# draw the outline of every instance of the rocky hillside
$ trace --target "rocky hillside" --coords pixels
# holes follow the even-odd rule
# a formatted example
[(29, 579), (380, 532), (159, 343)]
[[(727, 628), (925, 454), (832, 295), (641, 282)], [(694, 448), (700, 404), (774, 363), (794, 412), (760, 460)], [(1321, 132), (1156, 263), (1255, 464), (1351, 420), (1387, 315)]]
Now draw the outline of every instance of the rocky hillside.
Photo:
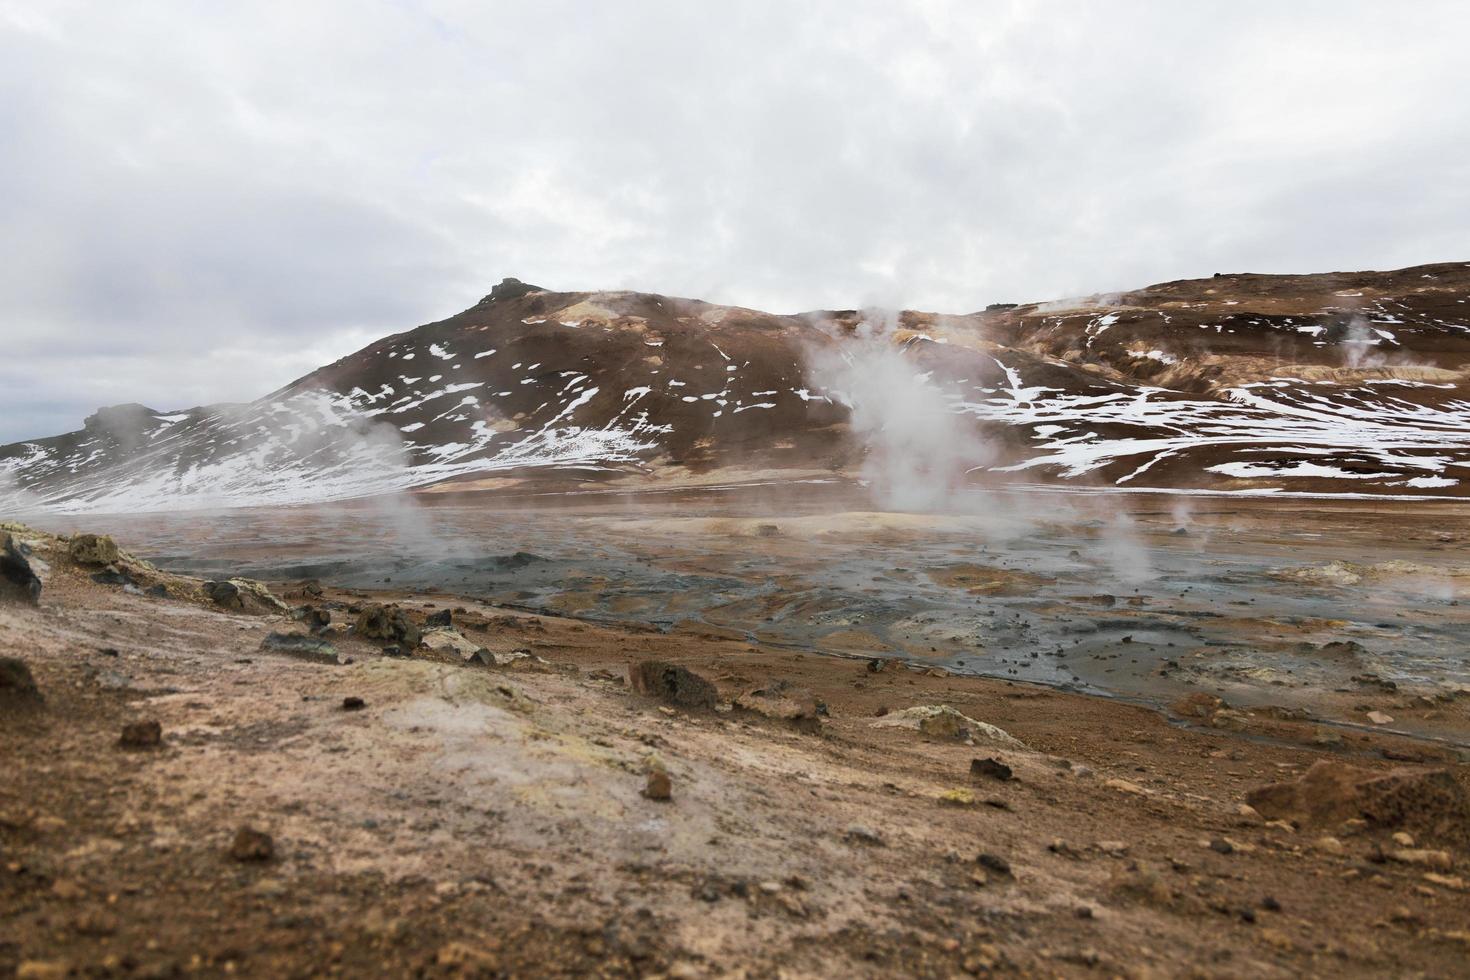
[(1305, 276), (1225, 275), (1061, 302), (996, 306), (967, 315), (833, 311), (786, 316), (649, 294), (553, 292), (508, 279), (468, 311), (379, 341), (255, 402), (161, 412), (137, 404), (101, 409), (77, 432), (0, 447), (0, 508), (95, 512), (333, 500), (420, 487), (506, 488), (534, 481), (541, 490), (584, 482), (633, 486), (866, 475), (876, 455), (894, 454), (896, 465), (930, 468), (924, 454), (955, 454), (935, 471), (962, 482), (1060, 482), (1095, 488), (1464, 496), (1470, 484), (1470, 263), (1446, 263), (1402, 270)]

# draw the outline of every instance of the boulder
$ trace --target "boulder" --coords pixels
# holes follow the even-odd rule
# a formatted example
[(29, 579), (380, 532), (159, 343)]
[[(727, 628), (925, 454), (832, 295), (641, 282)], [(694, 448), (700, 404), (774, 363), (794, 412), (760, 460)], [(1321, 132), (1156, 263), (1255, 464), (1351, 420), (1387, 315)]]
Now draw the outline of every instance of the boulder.
[(422, 640), (422, 633), (397, 606), (374, 603), (364, 606), (358, 616), (355, 626), (356, 634), (365, 638), (387, 641), (410, 650), (417, 648)]
[(10, 532), (0, 532), (0, 595), (32, 603), (38, 603), (42, 588), (42, 583), (31, 563), (27, 550)]
[(660, 661), (646, 660), (629, 666), (629, 685), (636, 692), (687, 708), (700, 709), (713, 709), (718, 699), (717, 690), (713, 684), (704, 678), (680, 666)]
[(1023, 747), (1021, 742), (1000, 728), (968, 717), (948, 705), (928, 705), (914, 707), (890, 713), (874, 723), (872, 727), (897, 727), (913, 729), (929, 737), (962, 740), (970, 738), (990, 741), (1015, 747)]
[(202, 585), (203, 593), (221, 608), (255, 614), (290, 613), (289, 607), (261, 584), (252, 580), (236, 577), (225, 580), (207, 581)]
[(238, 587), (228, 581), (205, 581), (201, 587), (205, 595), (222, 608), (239, 610), (243, 608), (243, 603)]
[(1208, 719), (1227, 705), (1222, 699), (1204, 692), (1194, 692), (1174, 701), (1170, 706), (1170, 713), (1179, 718)]
[(331, 623), (332, 619), (330, 611), (308, 604), (296, 608), (292, 612), (292, 618), (304, 624), (309, 631), (318, 632), (326, 629)]
[(68, 556), (78, 564), (103, 566), (114, 564), (121, 559), (121, 551), (111, 536), (86, 533), (72, 535), (68, 549)]
[[(455, 656), (464, 661), (470, 661), (482, 652), (483, 648), (465, 637), (457, 631), (450, 628), (433, 628), (423, 632), (421, 642), (424, 647), (435, 652)], [(480, 658), (480, 662), (485, 662), (485, 658)]]
[(452, 613), (450, 609), (446, 608), (434, 612), (428, 615), (425, 620), (426, 627), (433, 628), (448, 628), (453, 625), (452, 618)]
[(783, 680), (778, 680), (750, 690), (738, 696), (734, 701), (734, 706), (774, 720), (785, 722), (805, 731), (814, 731), (820, 728), (821, 705), (810, 691), (794, 686)]
[(1385, 774), (1326, 760), (1315, 763), (1306, 773), (1294, 780), (1260, 787), (1248, 793), (1245, 801), (1268, 819), (1288, 820), (1300, 826), (1335, 827), (1348, 820), (1360, 819), (1379, 828), (1408, 828), (1421, 839), (1431, 839), (1462, 846), (1470, 843), (1470, 796), (1449, 769), (1416, 770), (1396, 769)]

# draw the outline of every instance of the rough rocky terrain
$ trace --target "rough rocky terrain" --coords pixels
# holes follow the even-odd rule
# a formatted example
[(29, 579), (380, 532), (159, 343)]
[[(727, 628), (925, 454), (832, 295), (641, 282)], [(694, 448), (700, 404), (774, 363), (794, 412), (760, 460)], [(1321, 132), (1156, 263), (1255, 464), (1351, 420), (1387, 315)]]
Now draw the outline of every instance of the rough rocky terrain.
[[(667, 633), (526, 614), (442, 595), (340, 591), (306, 582), (203, 581), (163, 573), (96, 538), (79, 544), (10, 525), (17, 551), (44, 584), (36, 603), (23, 590), (0, 597), (6, 663), (0, 681), (0, 969), (21, 976), (968, 976), (1302, 976), (1464, 975), (1470, 949), (1465, 761), (1454, 748), (1366, 730), (1318, 745), (1307, 727), (1234, 731), (1208, 696), (1177, 704), (1172, 712), (879, 660), (841, 660), (763, 647), (692, 628)], [(438, 650), (411, 644), (437, 634)]]
[(129, 404), (100, 410), (77, 432), (0, 447), (0, 508), (98, 513), (331, 500), (423, 487), (660, 486), (873, 476), (913, 441), (937, 437), (945, 451), (922, 461), (938, 483), (1048, 482), (1107, 489), (1183, 489), (1222, 492), (1465, 497), (1470, 461), (1470, 263), (1442, 263), (1395, 271), (1295, 276), (1225, 275), (1052, 303), (1002, 304), (972, 314), (830, 310), (787, 316), (638, 292), (556, 292), (508, 280), (466, 312), (376, 342), (253, 403), (167, 411)]

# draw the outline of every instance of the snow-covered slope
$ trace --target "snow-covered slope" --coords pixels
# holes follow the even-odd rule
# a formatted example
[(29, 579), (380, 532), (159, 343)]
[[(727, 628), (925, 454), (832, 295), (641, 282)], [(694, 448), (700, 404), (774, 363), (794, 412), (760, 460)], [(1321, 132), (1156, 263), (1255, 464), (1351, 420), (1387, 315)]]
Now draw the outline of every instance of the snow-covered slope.
[[(0, 448), (0, 510), (41, 507), (63, 512), (122, 511), (334, 500), (440, 484), (499, 487), (580, 481), (647, 484), (755, 470), (863, 472), (863, 460), (878, 451), (871, 419), (859, 426), (849, 409), (901, 417), (915, 404), (934, 405), (985, 443), (984, 463), (967, 468), (966, 480), (1056, 481), (1108, 488), (1470, 496), (1470, 264), (1452, 263), (1392, 272), (1294, 276), (1229, 276), (1160, 285), (1132, 293), (950, 316), (912, 312), (886, 316), (850, 311), (781, 316), (644, 293), (554, 293), (508, 280), (476, 306), (449, 319), (386, 338), (255, 402), (161, 413), (137, 405), (103, 409), (75, 433)], [(856, 364), (875, 356), (903, 359), (862, 391), (864, 371), (830, 372), (822, 364)]]

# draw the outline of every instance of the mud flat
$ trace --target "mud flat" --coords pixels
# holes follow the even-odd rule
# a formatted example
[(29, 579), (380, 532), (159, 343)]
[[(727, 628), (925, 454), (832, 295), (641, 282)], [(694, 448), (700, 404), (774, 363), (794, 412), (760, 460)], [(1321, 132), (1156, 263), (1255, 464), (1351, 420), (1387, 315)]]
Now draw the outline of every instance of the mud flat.
[[(36, 689), (11, 665), (0, 699), (0, 972), (32, 977), (77, 975), (776, 976), (1130, 975), (1137, 976), (1461, 975), (1470, 952), (1466, 788), (1464, 699), (1446, 697), (1434, 707), (1446, 742), (1318, 722), (1195, 693), (1170, 712), (1011, 679), (960, 675), (922, 660), (842, 659), (760, 642), (692, 616), (664, 627), (537, 614), (444, 594), (275, 582), (273, 599), (240, 579), (223, 589), (119, 554), (109, 566), (53, 537), (15, 529), (45, 585), (36, 606), (22, 592), (0, 601), (0, 631)], [(933, 587), (991, 590), (991, 577), (960, 567)], [(447, 612), (459, 642), (410, 643)], [(1362, 694), (1390, 714), (1411, 696), (1382, 689)], [(740, 540), (789, 543), (787, 527)]]
[(1241, 705), (1297, 713), (1344, 726), (1374, 726), (1367, 713), (1385, 707), (1392, 729), (1460, 744), (1461, 715), (1445, 700), (1470, 687), (1470, 505), (1416, 501), (992, 492), (957, 501), (956, 513), (919, 515), (876, 511), (859, 486), (829, 484), (752, 485), (668, 493), (431, 494), (348, 507), (278, 508), (109, 519), (144, 554), (172, 571), (204, 575), (238, 572), (273, 581), (309, 577), (340, 587), (439, 591), (590, 622), (724, 635), (767, 648), (863, 658), (899, 658), (963, 674), (1022, 680), (1161, 706), (1200, 690)]

